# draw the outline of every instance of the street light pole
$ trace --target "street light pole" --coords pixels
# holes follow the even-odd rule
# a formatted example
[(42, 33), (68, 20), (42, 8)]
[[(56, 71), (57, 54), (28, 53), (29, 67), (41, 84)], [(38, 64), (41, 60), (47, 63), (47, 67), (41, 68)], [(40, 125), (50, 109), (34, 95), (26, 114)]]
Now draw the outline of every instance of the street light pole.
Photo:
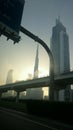
[(49, 95), (49, 99), (50, 101), (54, 101), (54, 62), (52, 54), (49, 48), (46, 43), (37, 36), (36, 36), (32, 33), (23, 27), (21, 25), (20, 30), (20, 31), (28, 36), (34, 40), (39, 43), (44, 47), (47, 52), (50, 59), (50, 87), (49, 91), (50, 89)]

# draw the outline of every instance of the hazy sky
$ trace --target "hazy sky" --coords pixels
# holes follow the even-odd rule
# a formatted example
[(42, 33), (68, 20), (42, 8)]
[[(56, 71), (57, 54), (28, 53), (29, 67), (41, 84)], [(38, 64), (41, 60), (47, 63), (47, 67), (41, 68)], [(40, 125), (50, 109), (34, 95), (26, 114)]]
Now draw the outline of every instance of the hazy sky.
[[(67, 30), (69, 37), (70, 55), (71, 69), (73, 69), (73, 63), (72, 59), (73, 51), (73, 0), (26, 0), (24, 9), (22, 19), (21, 25), (23, 26), (30, 31), (41, 38), (41, 39), (45, 41), (48, 46), (50, 46), (50, 40), (52, 33), (52, 27), (55, 26), (55, 21), (58, 16), (60, 16), (61, 22), (63, 23)], [(21, 33), (20, 32), (21, 37), (21, 41), (17, 44), (15, 44), (14, 46), (13, 41), (9, 40), (10, 41), (6, 41), (6, 37), (2, 36), (0, 38), (0, 84), (2, 84), (6, 82), (6, 80), (7, 72), (10, 70), (8, 69), (13, 69), (14, 81), (19, 80), (23, 80), (27, 78), (29, 74), (33, 74), (34, 66), (36, 51), (37, 43), (25, 35)], [(39, 67), (40, 75), (42, 75), (44, 76), (49, 74), (49, 59), (47, 54), (43, 47), (40, 44), (39, 51)]]

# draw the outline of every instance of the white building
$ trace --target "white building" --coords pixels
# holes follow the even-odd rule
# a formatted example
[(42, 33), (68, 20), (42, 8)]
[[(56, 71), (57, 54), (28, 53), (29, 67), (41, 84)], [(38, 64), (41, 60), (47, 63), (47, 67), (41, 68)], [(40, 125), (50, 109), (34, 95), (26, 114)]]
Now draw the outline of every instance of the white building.
[[(13, 83), (13, 69), (10, 69), (7, 74), (6, 83), (7, 84)], [(1, 97), (11, 97), (16, 96), (16, 92), (13, 90), (9, 90), (1, 95), (3, 96)]]

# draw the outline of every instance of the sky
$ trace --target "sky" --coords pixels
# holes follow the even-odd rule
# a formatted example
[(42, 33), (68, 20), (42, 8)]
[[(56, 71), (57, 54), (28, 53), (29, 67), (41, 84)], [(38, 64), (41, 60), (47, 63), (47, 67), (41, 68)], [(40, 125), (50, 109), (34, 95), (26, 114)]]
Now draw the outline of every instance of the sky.
[[(73, 51), (73, 0), (26, 0), (23, 12), (21, 24), (23, 27), (30, 31), (34, 34), (39, 37), (50, 47), (50, 39), (52, 35), (52, 27), (55, 26), (55, 22), (59, 15), (61, 21), (66, 28), (66, 30), (69, 36), (69, 40), (70, 58), (70, 62), (71, 70), (73, 70), (73, 63), (72, 59)], [(35, 60), (37, 45), (38, 43), (33, 40), (20, 32), (21, 40), (19, 43), (13, 44), (13, 42), (12, 40), (6, 41), (6, 37), (5, 36), (1, 36), (0, 39), (0, 85), (6, 83), (7, 74), (10, 69), (13, 69), (13, 78), (14, 82), (18, 80), (24, 80), (28, 79), (31, 74), (33, 78), (33, 76)], [(41, 76), (45, 76), (49, 75), (49, 58), (44, 48), (40, 45), (39, 46), (39, 77)]]

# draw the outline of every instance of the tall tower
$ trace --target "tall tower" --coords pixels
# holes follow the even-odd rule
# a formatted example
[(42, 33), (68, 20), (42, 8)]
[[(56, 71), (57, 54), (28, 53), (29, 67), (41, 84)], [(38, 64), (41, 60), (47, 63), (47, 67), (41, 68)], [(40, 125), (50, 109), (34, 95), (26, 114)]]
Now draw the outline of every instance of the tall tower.
[(34, 73), (34, 78), (38, 78), (39, 70), (38, 71), (39, 59), (39, 45), (37, 45), (37, 48), (35, 60)]
[[(6, 84), (14, 83), (13, 82), (13, 69), (10, 69), (7, 74)], [(14, 96), (15, 93), (14, 90), (10, 90), (6, 92), (7, 93), (3, 95), (5, 96)]]
[[(28, 89), (26, 95), (28, 98), (35, 99), (43, 99), (43, 92), (42, 88), (31, 88), (33, 89)], [(33, 76), (34, 80), (36, 78), (38, 78), (39, 74), (38, 65), (39, 67), (39, 45), (37, 45), (37, 47), (35, 59), (34, 72)]]
[[(52, 32), (51, 44), (50, 45), (51, 49), (54, 59), (54, 74), (56, 75), (66, 72), (70, 71), (70, 63), (69, 48), (69, 38), (67, 34), (65, 26), (61, 23), (59, 18), (57, 19), (56, 20), (56, 25), (53, 27)], [(64, 94), (63, 100), (66, 101), (70, 100), (70, 86), (68, 85), (64, 91), (63, 94), (64, 92), (63, 96)], [(59, 97), (60, 99), (60, 94)]]
[(6, 84), (12, 83), (13, 81), (13, 70), (11, 68), (8, 72), (6, 82)]
[[(37, 45), (36, 55), (35, 59), (34, 72), (34, 78), (38, 78), (39, 74), (39, 69), (38, 71), (39, 63), (39, 45)], [(35, 88), (37, 89), (33, 89), (33, 94), (35, 95), (34, 98), (37, 99), (43, 99), (43, 93), (42, 88)]]

